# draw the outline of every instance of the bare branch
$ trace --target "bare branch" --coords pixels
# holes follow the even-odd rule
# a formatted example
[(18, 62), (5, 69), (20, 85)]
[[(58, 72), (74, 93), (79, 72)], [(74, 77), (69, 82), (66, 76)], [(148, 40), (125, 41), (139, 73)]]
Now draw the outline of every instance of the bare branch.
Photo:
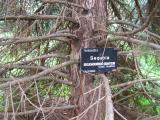
[(118, 6), (114, 0), (110, 0), (112, 9), (115, 15), (118, 19), (122, 19), (121, 14), (117, 6)]
[(85, 111), (87, 111), (97, 104), (99, 103), (104, 99), (105, 99), (106, 96), (101, 97), (99, 100), (98, 100), (86, 108), (83, 112), (76, 116), (68, 120), (73, 120), (77, 119), (78, 120), (79, 117), (83, 115), (85, 115), (83, 114), (87, 112)]
[(140, 5), (138, 0), (134, 0), (136, 8), (137, 8), (138, 15), (141, 21), (143, 22), (142, 9), (141, 11)]
[(146, 31), (147, 33), (152, 36), (160, 40), (160, 36), (159, 35), (147, 30)]
[(73, 3), (65, 1), (59, 0), (41, 0), (45, 3), (53, 4), (56, 3), (63, 4), (72, 6), (80, 8), (85, 9), (83, 6)]
[[(122, 20), (111, 20), (107, 21), (108, 26), (109, 25), (114, 24), (123, 24), (137, 28), (140, 28), (138, 26), (132, 23)], [(146, 32), (150, 35), (160, 40), (160, 36), (156, 34), (151, 32), (152, 31), (147, 30), (143, 30)], [(116, 34), (116, 33), (115, 32), (115, 34)]]
[(130, 86), (127, 86), (123, 88), (122, 87), (119, 91), (112, 95), (112, 98), (114, 98), (124, 91), (128, 90), (132, 85), (128, 85)]
[(5, 45), (16, 44), (20, 43), (18, 44), (22, 43), (31, 42), (44, 41), (53, 39), (56, 40), (66, 42), (70, 41), (67, 39), (56, 39), (56, 37), (70, 37), (77, 38), (76, 35), (71, 34), (67, 33), (53, 33), (55, 34), (40, 36), (42, 37), (24, 37), (10, 38), (0, 38), (1, 39), (3, 39), (3, 42), (0, 42), (0, 45)]
[(29, 50), (25, 52), (26, 53), (16, 58), (17, 59), (13, 62), (18, 62), (20, 60), (24, 58), (28, 55), (34, 50), (38, 47), (39, 47), (41, 43), (40, 42), (38, 43), (30, 49)]
[[(34, 70), (35, 68), (36, 71), (49, 69), (49, 68), (41, 66), (29, 65), (13, 64), (8, 64), (4, 65), (0, 65), (0, 67), (4, 68), (3, 71), (9, 69), (16, 69), (14, 68), (21, 69), (33, 69)], [(53, 71), (52, 73), (65, 78), (68, 78), (68, 75), (62, 72), (58, 71)], [(1, 74), (1, 70), (0, 72)]]
[[(134, 38), (122, 36), (116, 36), (114, 37), (109, 37), (108, 40), (111, 41), (117, 40), (121, 40), (134, 43), (136, 44), (145, 45), (155, 49), (160, 49), (160, 45), (156, 44), (146, 41), (139, 40)], [(106, 41), (107, 40), (103, 40), (99, 42), (99, 45), (104, 45), (104, 44)]]
[(117, 114), (119, 116), (124, 120), (127, 120), (123, 115), (114, 108), (114, 110)]
[(149, 78), (147, 79), (140, 79), (132, 81), (130, 81), (128, 82), (115, 85), (112, 85), (112, 88), (116, 88), (123, 87), (130, 85), (133, 85), (140, 82), (154, 81), (160, 81), (160, 78)]
[[(16, 68), (23, 69), (32, 69), (41, 70), (45, 70), (49, 68), (47, 67), (46, 67), (35, 65), (37, 66), (33, 65), (26, 65), (33, 62), (36, 60), (38, 60), (46, 58), (46, 59), (48, 58), (55, 57), (67, 59), (68, 57), (63, 54), (59, 53), (54, 53), (56, 54), (50, 54), (44, 55), (37, 57), (34, 58), (30, 60), (24, 61), (20, 61), (20, 62), (16, 64), (11, 64), (13, 63), (9, 64), (0, 64), (1, 69), (0, 70), (0, 74), (4, 72), (5, 71), (7, 70), (5, 69), (12, 69)], [(58, 71), (55, 71), (51, 72), (59, 76), (66, 78), (68, 78), (68, 75), (62, 72)]]
[(159, 6), (160, 2), (160, 1), (158, 1), (155, 7), (151, 13), (150, 14), (147, 20), (146, 21), (141, 27), (130, 32), (118, 32), (114, 34), (117, 35), (124, 36), (127, 35), (132, 35), (144, 30), (147, 26), (148, 28), (148, 24), (149, 25), (151, 21)]
[(30, 65), (26, 65), (12, 64), (3, 64), (1, 65), (0, 66), (0, 67), (5, 68), (11, 69), (15, 68), (20, 69), (33, 69), (42, 70), (46, 69), (46, 67), (40, 66)]
[(27, 64), (34, 61), (43, 59), (52, 58), (62, 58), (67, 59), (68, 57), (61, 53), (55, 53), (53, 54), (49, 54), (36, 57), (32, 59), (25, 61), (23, 61), (19, 64)]
[(135, 27), (136, 28), (138, 28), (138, 26), (134, 24), (127, 21), (121, 20), (108, 20), (107, 23), (108, 25), (115, 24), (123, 24)]
[(18, 16), (0, 16), (0, 21), (13, 20), (50, 20), (57, 19), (57, 18), (66, 20), (77, 24), (76, 20), (72, 19), (74, 18), (62, 16), (50, 15), (38, 15), (28, 16), (20, 15)]
[[(45, 77), (40, 77), (34, 80), (53, 80), (58, 83), (61, 83), (66, 84), (71, 86), (72, 84), (72, 83), (66, 80), (60, 80), (52, 76), (43, 76)], [(4, 82), (13, 81), (13, 79), (11, 78), (0, 78), (0, 82)], [(17, 79), (21, 79), (23, 78), (19, 78)]]
[[(78, 107), (75, 105), (65, 105), (63, 106), (59, 106), (53, 107), (55, 106), (48, 107), (46, 107), (40, 108), (44, 111), (42, 112), (49, 112), (49, 111), (54, 109), (57, 110), (61, 110), (70, 109), (74, 109)], [(39, 111), (38, 109), (34, 109), (36, 110), (32, 110), (23, 112), (15, 112), (14, 115), (16, 116), (21, 115), (31, 114), (35, 113)], [(6, 113), (11, 116), (13, 115), (13, 113)], [(0, 112), (0, 115), (4, 115), (5, 113)]]
[[(11, 64), (13, 63), (9, 64), (0, 64), (1, 69), (0, 70), (0, 74), (5, 71), (7, 70), (5, 69), (12, 69), (16, 68), (21, 69), (32, 69), (41, 70), (45, 70), (49, 68), (47, 67), (46, 67), (35, 65), (26, 65), (33, 62), (37, 60), (40, 60), (45, 58), (45, 59), (49, 58), (53, 57), (52, 58), (56, 57), (57, 58), (62, 58), (67, 59), (68, 57), (61, 53), (53, 53), (55, 54), (50, 54), (39, 56), (29, 60), (25, 61), (20, 61), (20, 62), (16, 64)], [(68, 75), (59, 71), (54, 71), (51, 73), (53, 73), (59, 76), (66, 78), (68, 78)]]
[(5, 83), (0, 85), (0, 88), (6, 87), (10, 85), (10, 84), (13, 85), (17, 84), (19, 81), (19, 83), (22, 82), (30, 81), (38, 78), (48, 74), (51, 73), (51, 72), (66, 66), (79, 63), (78, 60), (70, 60), (72, 61), (68, 61), (61, 64), (55, 66), (51, 68), (49, 68), (43, 71), (32, 76), (21, 78), (17, 78), (12, 81), (9, 81)]

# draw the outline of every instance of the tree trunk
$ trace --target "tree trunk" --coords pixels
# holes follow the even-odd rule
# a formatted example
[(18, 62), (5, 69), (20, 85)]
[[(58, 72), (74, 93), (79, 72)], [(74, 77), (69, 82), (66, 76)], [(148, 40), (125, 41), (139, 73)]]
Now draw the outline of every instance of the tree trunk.
[[(74, 17), (78, 20), (80, 25), (78, 29), (72, 31), (77, 35), (78, 39), (76, 40), (72, 40), (71, 47), (72, 51), (71, 52), (71, 58), (76, 59), (74, 58), (79, 59), (80, 55), (80, 49), (83, 48), (90, 48), (97, 47), (96, 43), (101, 40), (104, 39), (104, 32), (106, 29), (106, 18), (107, 12), (105, 8), (106, 2), (106, 0), (76, 0), (76, 3), (85, 7), (85, 10), (75, 8), (78, 14), (76, 16), (74, 13)], [(105, 118), (105, 104), (104, 100), (100, 100), (104, 95), (104, 89), (101, 89), (101, 87), (98, 89), (87, 94), (83, 94), (85, 93), (96, 87), (94, 83), (95, 78), (92, 75), (83, 73), (80, 72), (79, 66), (75, 65), (74, 64), (71, 68), (70, 74), (70, 78), (73, 84), (73, 85), (70, 102), (73, 104), (79, 105), (77, 109), (73, 111), (73, 116), (77, 116), (78, 120), (104, 120)], [(85, 112), (84, 113), (84, 114), (81, 113)], [(102, 37), (97, 37), (100, 36)]]

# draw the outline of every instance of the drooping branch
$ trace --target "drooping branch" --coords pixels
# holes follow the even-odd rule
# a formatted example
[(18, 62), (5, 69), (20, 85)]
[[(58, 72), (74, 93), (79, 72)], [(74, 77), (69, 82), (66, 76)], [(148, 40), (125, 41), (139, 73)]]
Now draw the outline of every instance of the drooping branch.
[[(58, 79), (53, 76), (43, 76), (45, 77), (40, 77), (34, 80), (38, 80), (36, 81), (41, 80), (54, 80), (54, 82), (61, 83), (68, 85), (72, 85), (72, 83), (66, 80), (62, 80)], [(4, 82), (13, 81), (13, 79), (11, 78), (0, 78), (0, 82)], [(20, 77), (19, 79), (21, 79)]]
[(20, 62), (20, 64), (27, 64), (34, 61), (43, 59), (52, 58), (61, 58), (66, 59), (69, 57), (61, 53), (55, 53), (53, 54), (48, 54), (36, 57), (33, 58), (29, 60)]
[[(58, 106), (44, 107), (40, 109), (44, 112), (45, 112), (45, 113), (50, 111), (54, 109), (55, 110), (60, 110), (73, 109), (77, 108), (77, 106), (75, 105), (65, 105), (63, 106)], [(6, 113), (10, 116), (15, 115), (15, 116), (24, 115), (31, 114), (35, 113), (39, 111), (39, 109), (34, 109), (36, 110), (31, 110), (23, 112), (15, 112), (14, 114), (12, 113)], [(6, 114), (1, 112), (0, 115), (4, 115)]]
[(0, 42), (0, 45), (4, 45), (17, 44), (29, 42), (31, 42), (44, 41), (53, 39), (58, 41), (67, 42), (70, 40), (66, 39), (58, 39), (55, 37), (66, 37), (77, 38), (76, 35), (71, 34), (67, 33), (53, 33), (55, 34), (40, 36), (42, 37), (23, 37), (11, 38), (0, 38), (1, 39), (4, 41), (2, 42)]
[(128, 82), (115, 85), (110, 86), (113, 88), (117, 88), (124, 87), (129, 85), (133, 85), (137, 83), (143, 82), (154, 81), (160, 81), (160, 78), (150, 78), (146, 79), (141, 79), (130, 81)]
[(122, 24), (135, 27), (136, 28), (138, 28), (138, 26), (134, 24), (127, 21), (121, 20), (108, 20), (107, 23), (107, 25), (118, 24)]
[(25, 69), (31, 69), (44, 70), (45, 68), (46, 67), (40, 66), (30, 65), (26, 65), (12, 64), (8, 64), (10, 65), (4, 64), (0, 64), (0, 67), (3, 68), (12, 69), (12, 68)]
[[(25, 65), (29, 63), (27, 63), (23, 64), (25, 63), (20, 63), (18, 64), (0, 64), (0, 67), (4, 69), (1, 70), (5, 71), (7, 70), (18, 69), (28, 69), (38, 71), (40, 71), (48, 69), (47, 67), (41, 66), (35, 65), (37, 66), (33, 65)], [(68, 75), (62, 72), (58, 71), (55, 71), (51, 72), (59, 76), (66, 78), (68, 78)], [(0, 72), (1, 73), (3, 71), (0, 71)]]
[(136, 8), (137, 8), (138, 15), (141, 21), (143, 22), (142, 9), (141, 11), (140, 5), (138, 0), (134, 0)]
[(0, 21), (13, 20), (28, 20), (26, 21), (31, 20), (49, 20), (58, 19), (56, 18), (66, 20), (74, 23), (77, 24), (77, 21), (70, 17), (61, 16), (51, 15), (34, 15), (30, 16), (21, 15), (17, 16), (0, 16)]
[(72, 6), (77, 7), (83, 9), (85, 9), (83, 6), (73, 3), (65, 1), (59, 0), (41, 0), (45, 3), (54, 4), (54, 3), (58, 3)]
[[(121, 40), (133, 43), (143, 45), (145, 45), (155, 49), (160, 49), (160, 45), (155, 44), (147, 41), (144, 41), (129, 37), (121, 36), (116, 36), (114, 37), (108, 37), (108, 40), (111, 41), (117, 40)], [(104, 44), (106, 41), (107, 40), (103, 40), (99, 42), (99, 45), (104, 45)]]
[(111, 4), (111, 6), (116, 17), (121, 20), (122, 19), (121, 14), (119, 10), (115, 1), (114, 0), (110, 0)]
[(112, 95), (112, 99), (113, 98), (117, 96), (121, 93), (129, 89), (132, 85), (129, 85), (125, 87), (120, 89), (119, 91)]
[(72, 61), (68, 61), (61, 64), (55, 66), (51, 68), (49, 68), (41, 72), (31, 76), (22, 78), (16, 78), (12, 81), (7, 81), (9, 82), (0, 85), (0, 88), (6, 87), (10, 85), (14, 85), (18, 83), (19, 81), (19, 83), (33, 80), (46, 75), (52, 72), (53, 71), (54, 71), (66, 66), (79, 63), (78, 60), (70, 60)]
[(154, 9), (153, 9), (145, 23), (140, 27), (139, 28), (129, 32), (117, 32), (116, 35), (121, 35), (122, 36), (129, 35), (133, 35), (141, 31), (143, 31), (147, 26), (148, 28), (148, 26), (152, 20), (154, 16), (154, 15), (156, 12), (159, 6), (160, 2), (160, 1), (158, 1)]
[[(120, 24), (124, 25), (122, 24), (134, 27), (138, 29), (139, 27), (139, 26), (134, 24), (127, 21), (121, 20), (108, 20), (107, 23), (109, 25), (116, 24)], [(160, 40), (160, 36), (148, 30), (144, 30), (145, 32), (154, 37)], [(114, 33), (115, 35), (117, 34), (115, 33)]]

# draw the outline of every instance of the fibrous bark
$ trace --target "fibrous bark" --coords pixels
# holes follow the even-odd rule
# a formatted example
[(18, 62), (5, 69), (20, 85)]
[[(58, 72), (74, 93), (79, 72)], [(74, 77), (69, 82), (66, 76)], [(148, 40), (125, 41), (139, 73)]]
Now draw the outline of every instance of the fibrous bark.
[[(85, 9), (86, 10), (78, 8), (74, 10), (78, 13), (73, 15), (79, 22), (79, 28), (72, 28), (73, 32), (79, 38), (71, 41), (71, 47), (72, 49), (71, 54), (71, 58), (74, 59), (79, 59), (80, 55), (80, 49), (83, 48), (90, 48), (97, 47), (96, 43), (101, 40), (105, 38), (101, 37), (96, 39), (96, 36), (104, 36), (105, 33), (102, 31), (105, 31), (106, 21), (106, 12), (107, 12), (105, 8), (106, 1), (104, 0), (76, 0), (76, 4), (82, 5)], [(98, 89), (93, 89), (96, 87), (94, 83), (95, 78), (91, 75), (86, 73), (81, 73), (79, 70), (79, 66), (75, 65), (74, 64), (71, 68), (70, 73), (70, 78), (72, 82), (73, 86), (72, 91), (72, 96), (70, 100), (71, 103), (74, 104), (78, 105), (78, 108), (73, 111), (73, 116), (78, 116), (74, 118), (76, 118), (82, 120), (104, 120), (105, 118), (105, 104), (104, 99), (102, 99), (104, 96), (104, 90), (101, 85)], [(92, 92), (89, 92), (88, 91), (92, 90)], [(84, 94), (87, 92), (89, 93), (88, 94)]]

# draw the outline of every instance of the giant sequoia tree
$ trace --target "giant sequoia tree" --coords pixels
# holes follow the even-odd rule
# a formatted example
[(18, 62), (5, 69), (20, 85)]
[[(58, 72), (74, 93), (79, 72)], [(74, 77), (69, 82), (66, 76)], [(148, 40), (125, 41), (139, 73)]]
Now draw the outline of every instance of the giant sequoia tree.
[[(105, 120), (124, 119), (133, 120), (137, 118), (141, 119), (147, 116), (152, 119), (151, 114), (154, 115), (160, 110), (158, 102), (158, 92), (154, 94), (154, 87), (158, 91), (159, 82), (154, 82), (159, 80), (153, 71), (159, 74), (159, 63), (158, 52), (160, 48), (159, 42), (160, 36), (156, 34), (159, 30), (159, 26), (153, 26), (158, 23), (158, 20), (160, 0), (153, 1), (149, 0), (147, 2), (135, 0), (129, 0), (129, 2), (121, 0), (55, 0), (0, 0), (0, 7), (0, 66), (0, 119), (8, 119), (49, 120)], [(110, 73), (84, 73), (80, 71), (80, 48), (104, 48), (111, 47), (118, 49), (118, 70)], [(150, 66), (152, 67), (152, 77), (149, 76), (150, 71), (146, 74)], [(146, 100), (149, 104), (146, 108)], [(145, 114), (137, 114), (140, 112)], [(158, 64), (157, 67), (153, 64)], [(149, 66), (147, 61), (151, 64)]]

